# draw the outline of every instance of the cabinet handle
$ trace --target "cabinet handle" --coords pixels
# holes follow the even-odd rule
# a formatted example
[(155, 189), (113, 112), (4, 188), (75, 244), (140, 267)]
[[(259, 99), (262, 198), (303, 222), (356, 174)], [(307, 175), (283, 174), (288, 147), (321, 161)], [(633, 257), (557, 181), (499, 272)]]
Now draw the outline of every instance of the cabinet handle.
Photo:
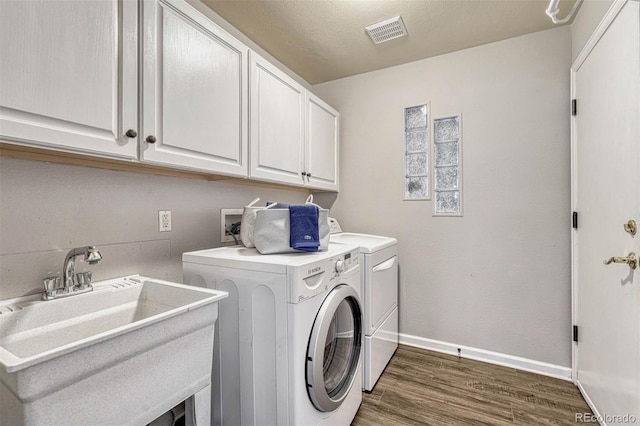
[(303, 171), (301, 174), (303, 177), (307, 176), (307, 173)]
[(130, 129), (124, 134), (129, 138), (133, 138), (137, 137), (137, 132), (135, 130), (131, 129)]
[(307, 179), (311, 178), (312, 174), (311, 176), (311, 173), (307, 173)]
[(146, 138), (146, 142), (152, 144), (156, 143), (157, 140), (155, 136), (151, 135), (150, 135)]

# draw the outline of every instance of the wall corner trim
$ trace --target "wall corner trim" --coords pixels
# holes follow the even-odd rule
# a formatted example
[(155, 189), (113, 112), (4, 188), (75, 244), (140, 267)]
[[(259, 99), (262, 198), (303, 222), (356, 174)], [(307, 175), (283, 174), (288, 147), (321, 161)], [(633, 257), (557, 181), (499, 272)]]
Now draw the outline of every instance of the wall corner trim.
[(591, 52), (599, 40), (604, 34), (619, 13), (628, 2), (630, 0), (614, 0), (611, 6), (604, 16), (599, 24), (589, 38), (583, 48), (574, 61), (571, 67), (571, 71), (577, 72)]
[(568, 367), (552, 364), (502, 353), (485, 350), (416, 336), (403, 333), (399, 333), (399, 343), (419, 348), (443, 353), (457, 356), (459, 347), (461, 350), (461, 357), (512, 368), (556, 378), (568, 381), (572, 381), (572, 369)]

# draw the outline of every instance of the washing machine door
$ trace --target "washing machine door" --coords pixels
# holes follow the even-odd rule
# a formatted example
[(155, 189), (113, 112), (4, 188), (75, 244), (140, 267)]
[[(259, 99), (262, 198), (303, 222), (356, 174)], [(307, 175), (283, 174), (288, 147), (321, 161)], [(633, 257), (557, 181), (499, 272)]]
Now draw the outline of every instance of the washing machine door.
[(343, 284), (334, 288), (326, 297), (319, 310), (314, 323), (307, 350), (306, 372), (307, 388), (312, 403), (319, 410), (325, 412), (333, 411), (339, 407), (353, 385), (358, 366), (361, 351), (362, 313), (358, 295), (352, 287)]

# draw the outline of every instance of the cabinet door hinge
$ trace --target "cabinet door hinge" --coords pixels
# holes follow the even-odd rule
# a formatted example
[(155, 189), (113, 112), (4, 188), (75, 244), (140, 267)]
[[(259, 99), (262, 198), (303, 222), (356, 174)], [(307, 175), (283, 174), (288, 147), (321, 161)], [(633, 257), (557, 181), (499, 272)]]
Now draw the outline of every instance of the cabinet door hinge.
[(577, 325), (573, 325), (573, 333), (572, 338), (573, 342), (578, 342), (578, 327)]
[(578, 212), (574, 211), (572, 214), (572, 227), (575, 229), (579, 228), (578, 227)]
[(577, 114), (577, 99), (572, 99), (571, 106), (571, 114), (572, 116), (576, 116)]

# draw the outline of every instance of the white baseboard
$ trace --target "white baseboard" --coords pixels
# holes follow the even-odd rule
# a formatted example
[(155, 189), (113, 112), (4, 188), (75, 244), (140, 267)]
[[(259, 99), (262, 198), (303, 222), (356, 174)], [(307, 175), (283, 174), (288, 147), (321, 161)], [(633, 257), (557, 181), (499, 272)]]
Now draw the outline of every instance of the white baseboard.
[(401, 333), (399, 335), (399, 343), (428, 350), (454, 355), (458, 356), (458, 349), (460, 349), (460, 356), (464, 358), (476, 360), (526, 371), (570, 381), (572, 380), (572, 372), (571, 368), (501, 353), (445, 342)]
[(605, 422), (603, 417), (602, 417), (583, 387), (579, 380), (575, 380), (575, 383), (583, 397), (586, 402), (592, 411), (599, 424), (602, 426), (607, 426)]

